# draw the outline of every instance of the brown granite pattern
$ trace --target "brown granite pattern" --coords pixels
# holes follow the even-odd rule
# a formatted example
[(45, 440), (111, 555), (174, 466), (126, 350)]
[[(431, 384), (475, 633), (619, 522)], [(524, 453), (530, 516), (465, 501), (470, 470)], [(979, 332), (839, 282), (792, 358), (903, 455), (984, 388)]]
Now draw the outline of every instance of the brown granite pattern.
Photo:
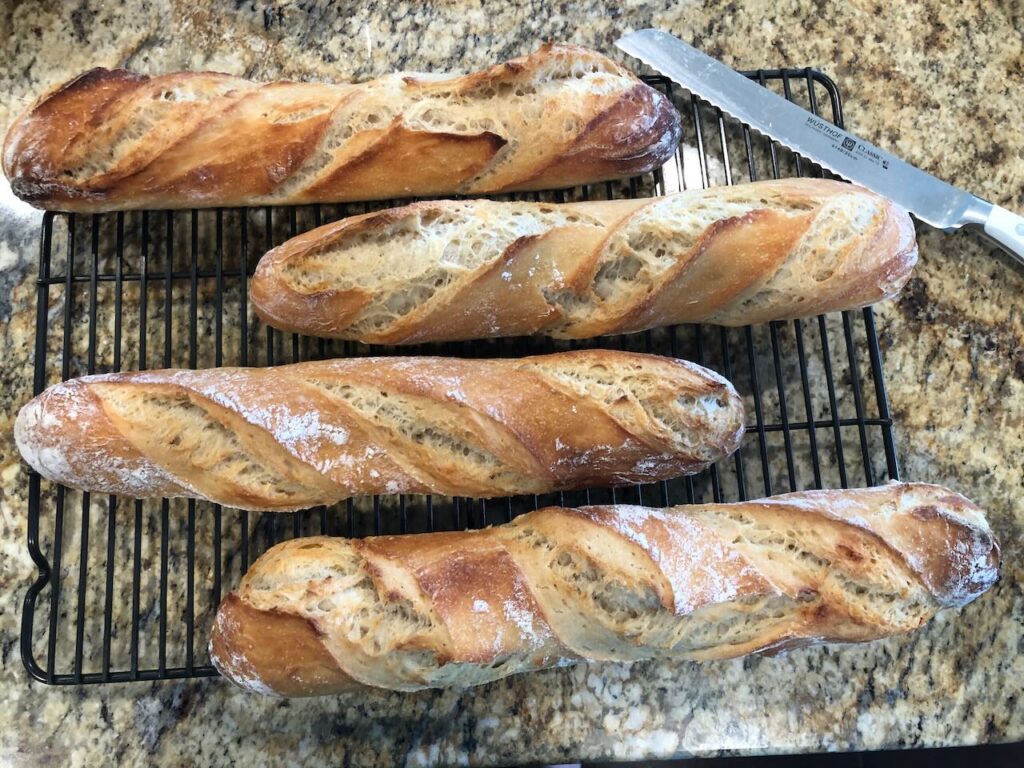
[[(464, 693), (387, 694), (293, 702), (254, 699), (215, 681), (62, 689), (29, 684), (16, 651), (21, 602), (34, 570), (25, 552), (25, 477), (11, 439), (12, 416), (29, 395), (38, 214), (11, 199), (6, 183), (0, 190), (0, 352), (4, 414), (0, 438), (0, 723), (0, 761), (15, 765), (151, 762), (158, 765), (274, 762), (377, 764), (451, 762), (482, 764), (588, 758), (957, 744), (1024, 739), (1024, 570), (1021, 563), (1022, 515), (1016, 506), (1024, 481), (1024, 273), (973, 234), (921, 233), (921, 266), (902, 298), (877, 312), (904, 477), (950, 484), (985, 507), (1004, 546), (1004, 576), (994, 591), (958, 614), (946, 613), (915, 635), (863, 647), (802, 650), (783, 657), (712, 664), (594, 665), (521, 677)], [(610, 43), (621, 31), (653, 25), (671, 30), (737, 67), (814, 64), (833, 76), (844, 90), (849, 128), (955, 183), (1018, 211), (1024, 209), (1023, 5), (970, 0), (951, 8), (938, 0), (904, 5), (858, 0), (837, 4), (807, 0), (689, 3), (531, 2), (482, 5), (474, 2), (386, 3), (253, 2), (211, 11), (198, 2), (51, 2), (6, 4), (0, 12), (0, 129), (41, 90), (93, 65), (124, 65), (147, 72), (206, 67), (261, 78), (360, 78), (395, 69), (471, 69), (529, 50), (541, 39), (570, 40), (616, 54)]]

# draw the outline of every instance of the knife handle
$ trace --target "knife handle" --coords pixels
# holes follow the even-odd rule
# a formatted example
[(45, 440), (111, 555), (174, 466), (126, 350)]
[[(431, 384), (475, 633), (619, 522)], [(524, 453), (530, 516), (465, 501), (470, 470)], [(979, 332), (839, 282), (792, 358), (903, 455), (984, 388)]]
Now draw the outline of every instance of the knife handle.
[(1008, 210), (994, 204), (984, 224), (984, 232), (999, 244), (1024, 265), (1024, 218)]

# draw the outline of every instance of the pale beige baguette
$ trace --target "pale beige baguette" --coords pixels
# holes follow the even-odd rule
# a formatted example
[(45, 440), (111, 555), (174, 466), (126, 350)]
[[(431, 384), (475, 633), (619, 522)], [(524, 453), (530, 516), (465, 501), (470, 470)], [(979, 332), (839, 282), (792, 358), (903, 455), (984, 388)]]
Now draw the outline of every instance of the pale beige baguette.
[(120, 70), (94, 69), (47, 95), (13, 123), (4, 145), (3, 166), (15, 194), (36, 206), (70, 211), (352, 201), (461, 193), (474, 194), (561, 187), (643, 173), (661, 165), (676, 150), (682, 129), (679, 114), (668, 98), (604, 56), (577, 46), (548, 44), (531, 55), (465, 76), (398, 73), (360, 84), (258, 83), (214, 72), (187, 72), (151, 77)]
[(625, 506), (544, 509), (486, 530), (348, 540), (324, 537), (302, 538), (279, 544), (260, 557), (218, 610), (210, 646), (212, 661), (224, 676), (248, 690), (285, 696), (337, 693), (372, 686), (400, 690), (478, 685), (516, 673), (585, 660), (720, 659), (823, 642), (862, 642), (919, 628), (941, 608), (962, 606), (988, 589), (998, 577), (999, 547), (981, 511), (963, 497), (938, 485), (895, 484), (864, 490), (801, 492), (748, 503), (695, 505), (660, 510)]
[(266, 368), (159, 371), (89, 376), (53, 386), (26, 405), (18, 415), (14, 434), (23, 458), (44, 477), (85, 490), (142, 497), (193, 496), (244, 509), (292, 510), (330, 503), (358, 494), (417, 493), (487, 497), (655, 481), (698, 471), (737, 449), (743, 430), (743, 405), (729, 382), (697, 365), (657, 356), (595, 349), (512, 360), (469, 360), (422, 357), (345, 359)]
[(258, 315), (274, 326), (306, 334), (390, 344), (468, 339), (540, 333), (562, 338), (584, 338), (688, 322), (742, 325), (862, 307), (897, 293), (909, 277), (918, 253), (910, 216), (885, 199), (851, 184), (821, 179), (789, 179), (687, 192), (664, 198), (554, 205), (473, 200), (424, 202), (346, 219), (300, 235), (263, 256), (249, 289)]

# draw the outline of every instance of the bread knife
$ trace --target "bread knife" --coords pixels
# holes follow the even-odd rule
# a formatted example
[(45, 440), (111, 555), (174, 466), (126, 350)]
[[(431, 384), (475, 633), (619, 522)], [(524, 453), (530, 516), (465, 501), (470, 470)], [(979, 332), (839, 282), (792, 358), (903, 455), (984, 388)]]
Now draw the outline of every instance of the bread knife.
[(847, 180), (857, 183), (888, 198), (931, 226), (950, 232), (968, 224), (978, 227), (1024, 265), (1024, 218), (1008, 210), (955, 187), (796, 105), (666, 32), (654, 29), (644, 29), (621, 37), (615, 43), (618, 48), (645, 63), (699, 97), (750, 127)]

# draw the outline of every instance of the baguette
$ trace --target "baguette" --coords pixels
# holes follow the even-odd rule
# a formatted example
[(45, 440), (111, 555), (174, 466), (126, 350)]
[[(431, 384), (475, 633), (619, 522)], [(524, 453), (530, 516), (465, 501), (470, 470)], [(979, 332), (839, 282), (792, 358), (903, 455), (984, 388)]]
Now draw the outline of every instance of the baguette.
[(824, 642), (862, 642), (919, 628), (941, 608), (965, 605), (989, 588), (998, 577), (999, 547), (980, 510), (960, 495), (939, 486), (894, 484), (865, 490), (800, 492), (748, 503), (695, 505), (660, 510), (625, 506), (548, 508), (519, 517), (507, 525), (483, 530), (349, 540), (322, 536), (282, 542), (260, 557), (218, 609), (210, 646), (212, 662), (226, 678), (249, 690), (286, 697), (338, 693), (370, 686), (398, 690), (477, 685), (517, 673), (586, 660), (721, 659)]
[(532, 334), (578, 339), (696, 321), (735, 326), (862, 307), (897, 293), (909, 277), (918, 253), (910, 216), (886, 199), (851, 184), (821, 179), (789, 179), (687, 192), (663, 198), (548, 205), (477, 200), (424, 202), (346, 219), (295, 237), (263, 256), (249, 288), (256, 311), (270, 325), (300, 333), (375, 343), (398, 344)]
[(651, 355), (595, 350), (509, 360), (470, 360), (421, 357), (331, 360), (268, 368), (154, 371), (90, 376), (54, 385), (26, 405), (18, 415), (14, 434), (23, 458), (44, 477), (84, 490), (140, 497), (195, 497), (242, 509), (286, 511), (333, 503), (357, 494), (416, 493), (487, 497), (656, 481), (700, 470), (737, 449), (743, 430), (743, 405), (729, 382), (694, 364)]
[(547, 44), (533, 54), (466, 76), (399, 73), (361, 84), (257, 83), (219, 73), (187, 72), (152, 77), (121, 70), (94, 69), (50, 93), (14, 122), (4, 143), (3, 166), (15, 194), (35, 206), (71, 211), (335, 202), (460, 193), (475, 194), (562, 187), (643, 173), (660, 166), (676, 150), (681, 132), (680, 116), (669, 99), (602, 55), (576, 46)]

